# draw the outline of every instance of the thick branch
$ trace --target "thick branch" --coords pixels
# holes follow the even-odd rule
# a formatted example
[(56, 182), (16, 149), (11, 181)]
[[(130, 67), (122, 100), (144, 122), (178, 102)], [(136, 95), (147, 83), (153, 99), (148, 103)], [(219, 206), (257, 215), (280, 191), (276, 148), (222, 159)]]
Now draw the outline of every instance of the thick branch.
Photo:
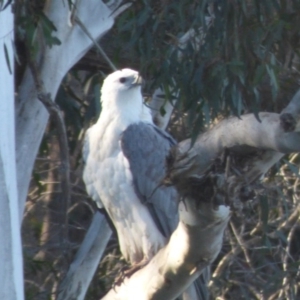
[(190, 174), (194, 174), (196, 170), (201, 170), (202, 174), (208, 169), (213, 162), (225, 149), (236, 148), (243, 146), (248, 146), (264, 150), (271, 150), (275, 155), (275, 152), (283, 153), (300, 152), (300, 134), (296, 132), (285, 132), (281, 126), (280, 115), (275, 113), (260, 113), (259, 117), (261, 121), (259, 122), (253, 114), (248, 114), (241, 117), (242, 118), (233, 117), (222, 121), (212, 129), (199, 136), (192, 148), (190, 139), (181, 142), (174, 155), (176, 162), (173, 167), (172, 174), (173, 180), (178, 176), (182, 176), (183, 173)]
[(229, 208), (224, 206), (214, 209), (210, 203), (199, 203), (197, 206), (193, 199), (185, 199), (180, 205), (179, 209), (180, 215), (180, 221), (178, 227), (171, 236), (168, 244), (158, 252), (152, 260), (142, 269), (137, 272), (129, 278), (126, 278), (122, 285), (110, 290), (103, 300), (118, 299), (148, 299), (163, 300), (174, 299), (184, 291), (218, 255), (222, 245), (224, 229), (226, 228), (230, 215)]
[(91, 280), (97, 268), (112, 232), (104, 216), (97, 212), (96, 212), (88, 231), (78, 251), (74, 260), (70, 266), (68, 272), (58, 288), (58, 295), (57, 300), (70, 300), (72, 299), (83, 300)]

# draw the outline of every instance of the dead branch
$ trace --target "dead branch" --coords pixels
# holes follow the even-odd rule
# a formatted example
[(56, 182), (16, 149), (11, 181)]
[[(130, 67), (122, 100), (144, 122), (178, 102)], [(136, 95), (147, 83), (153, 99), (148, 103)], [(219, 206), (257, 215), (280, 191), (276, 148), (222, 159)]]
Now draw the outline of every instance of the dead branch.
[[(57, 104), (51, 98), (51, 94), (46, 91), (40, 76), (36, 63), (29, 57), (28, 61), (31, 72), (36, 86), (37, 94), (38, 99), (42, 102), (49, 113), (54, 122), (56, 126), (58, 131), (58, 136), (57, 134), (60, 150), (60, 158), (61, 162), (60, 166), (61, 184), (61, 192), (64, 200), (63, 205), (62, 213), (64, 214), (64, 243), (66, 243), (68, 239), (68, 213), (67, 215), (70, 199), (71, 190), (70, 175), (70, 162), (67, 135), (63, 117), (59, 108)], [(64, 247), (65, 252), (67, 247)]]

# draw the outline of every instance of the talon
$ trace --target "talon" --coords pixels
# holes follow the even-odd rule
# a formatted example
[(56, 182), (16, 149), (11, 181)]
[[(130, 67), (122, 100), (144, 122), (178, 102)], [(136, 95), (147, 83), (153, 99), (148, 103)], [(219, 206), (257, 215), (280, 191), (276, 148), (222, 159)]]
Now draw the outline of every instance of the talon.
[(118, 286), (119, 286), (124, 282), (125, 278), (129, 278), (136, 272), (141, 269), (146, 265), (148, 264), (149, 260), (147, 259), (143, 259), (143, 260), (135, 264), (134, 264), (130, 267), (126, 266), (122, 268), (121, 267), (120, 273), (116, 278), (112, 286), (112, 287), (115, 291), (115, 287)]

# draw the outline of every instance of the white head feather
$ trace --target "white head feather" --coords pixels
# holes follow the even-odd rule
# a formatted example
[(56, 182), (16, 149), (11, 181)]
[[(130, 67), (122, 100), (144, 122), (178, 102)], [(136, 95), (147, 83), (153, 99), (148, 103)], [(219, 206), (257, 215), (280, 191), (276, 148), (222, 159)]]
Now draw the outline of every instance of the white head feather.
[(111, 117), (119, 117), (124, 121), (126, 120), (130, 123), (141, 121), (152, 122), (152, 119), (150, 111), (143, 103), (143, 98), (141, 92), (142, 79), (138, 72), (130, 69), (122, 69), (110, 74), (104, 81), (101, 91), (102, 113)]

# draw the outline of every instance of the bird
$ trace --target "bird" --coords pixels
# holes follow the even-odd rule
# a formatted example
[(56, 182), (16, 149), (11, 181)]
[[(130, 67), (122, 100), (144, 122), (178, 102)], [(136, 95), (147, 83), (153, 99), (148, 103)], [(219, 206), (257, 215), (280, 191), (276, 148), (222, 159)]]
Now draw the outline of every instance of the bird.
[(101, 113), (97, 122), (86, 131), (83, 149), (84, 168), (83, 177), (88, 193), (101, 209), (105, 209), (111, 220), (117, 232), (120, 250), (125, 259), (133, 266), (142, 266), (150, 261), (153, 256), (166, 244), (170, 236), (177, 226), (179, 221), (178, 208), (178, 195), (176, 189), (172, 186), (166, 186), (162, 184), (166, 174), (166, 160), (171, 148), (177, 144), (173, 137), (165, 131), (156, 126), (153, 122), (150, 109), (144, 103), (141, 89), (143, 81), (139, 72), (126, 68), (114, 72), (106, 77), (103, 83), (101, 91)]

